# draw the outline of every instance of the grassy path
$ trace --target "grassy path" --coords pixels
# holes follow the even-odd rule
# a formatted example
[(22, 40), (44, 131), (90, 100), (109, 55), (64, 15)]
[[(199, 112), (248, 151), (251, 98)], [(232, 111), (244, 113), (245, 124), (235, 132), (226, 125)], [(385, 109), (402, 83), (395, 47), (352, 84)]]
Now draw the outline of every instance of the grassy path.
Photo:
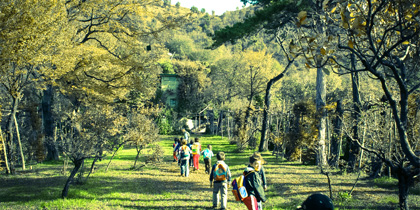
[[(126, 148), (118, 153), (109, 171), (105, 172), (107, 160), (99, 162), (95, 173), (82, 185), (72, 185), (67, 200), (60, 199), (60, 194), (66, 179), (60, 172), (62, 168), (61, 163), (47, 163), (34, 165), (32, 170), (13, 176), (0, 175), (0, 209), (211, 209), (212, 203), (212, 190), (209, 186), (209, 177), (204, 172), (204, 164), (200, 161), (200, 170), (191, 172), (189, 177), (181, 177), (179, 168), (176, 163), (172, 162), (172, 148), (173, 136), (164, 136), (159, 144), (164, 148), (164, 162), (156, 164), (149, 164), (136, 170), (128, 170), (134, 163), (135, 149)], [(267, 163), (265, 167), (269, 187), (267, 193), (269, 201), (264, 204), (265, 209), (294, 209), (309, 195), (315, 192), (329, 193), (326, 176), (320, 174), (315, 166), (303, 166), (297, 163), (283, 162), (276, 159), (268, 153), (262, 153)], [(358, 175), (336, 175), (332, 176), (333, 193), (336, 198), (333, 203), (340, 209), (396, 209), (398, 205), (398, 197), (396, 193), (395, 182), (382, 184), (380, 188), (370, 180), (363, 179), (359, 181), (353, 193), (353, 197), (344, 201), (344, 196), (338, 196), (339, 192), (346, 192), (350, 191)], [(223, 151), (227, 154), (226, 161), (232, 172), (233, 178), (241, 174), (247, 163), (251, 150), (243, 153), (234, 153), (235, 147), (219, 136), (213, 137), (201, 137), (202, 146), (213, 145), (213, 152)], [(410, 194), (409, 201), (411, 209), (420, 209), (420, 194), (417, 189), (416, 195)], [(245, 209), (243, 204), (234, 201), (232, 193), (228, 191), (228, 209)]]

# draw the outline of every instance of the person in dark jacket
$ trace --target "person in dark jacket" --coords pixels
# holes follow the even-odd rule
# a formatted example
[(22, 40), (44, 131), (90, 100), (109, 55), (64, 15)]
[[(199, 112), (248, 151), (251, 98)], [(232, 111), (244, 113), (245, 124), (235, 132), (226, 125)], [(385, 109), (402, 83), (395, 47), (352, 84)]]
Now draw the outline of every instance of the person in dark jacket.
[(334, 206), (332, 201), (328, 196), (318, 193), (316, 193), (311, 195), (302, 203), (303, 204), (296, 209), (298, 210), (334, 210)]
[(267, 182), (265, 174), (265, 171), (263, 165), (265, 164), (265, 160), (262, 157), (261, 153), (259, 152), (254, 152), (253, 155), (260, 156), (261, 158), (262, 164), (261, 168), (258, 172), (261, 178), (262, 183), (263, 185), (264, 191), (267, 191)]
[(262, 160), (261, 156), (256, 155), (252, 155), (249, 159), (249, 163), (248, 167), (244, 170), (244, 175), (245, 173), (246, 177), (244, 181), (245, 185), (248, 195), (244, 200), (245, 205), (247, 206), (248, 210), (262, 210), (262, 203), (260, 202), (266, 202), (267, 200), (266, 196), (265, 195), (261, 178), (259, 174), (259, 172), (262, 166)]

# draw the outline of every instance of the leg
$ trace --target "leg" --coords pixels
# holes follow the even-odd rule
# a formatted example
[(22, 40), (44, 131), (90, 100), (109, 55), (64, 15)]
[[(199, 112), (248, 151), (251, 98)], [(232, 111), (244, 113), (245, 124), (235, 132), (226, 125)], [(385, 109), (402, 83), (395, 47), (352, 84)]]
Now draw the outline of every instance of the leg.
[(221, 186), (220, 192), (221, 194), (221, 209), (226, 209), (227, 207), (227, 182), (223, 182)]
[(258, 210), (262, 210), (263, 209), (262, 206), (262, 201), (259, 201), (258, 204)]
[(205, 165), (205, 172), (209, 174), (210, 166), (210, 164), (209, 159), (204, 159)]
[(199, 157), (201, 156), (197, 155), (194, 155), (193, 157), (193, 161), (195, 169), (197, 169), (198, 171), (199, 167)]
[(220, 187), (220, 183), (213, 183), (213, 207), (216, 208), (219, 202), (219, 195)]
[(180, 169), (181, 167), (181, 175), (187, 174), (186, 173), (186, 161), (185, 160), (181, 160)]
[(188, 160), (187, 158), (185, 165), (186, 169), (185, 176), (188, 177), (189, 175), (189, 169)]

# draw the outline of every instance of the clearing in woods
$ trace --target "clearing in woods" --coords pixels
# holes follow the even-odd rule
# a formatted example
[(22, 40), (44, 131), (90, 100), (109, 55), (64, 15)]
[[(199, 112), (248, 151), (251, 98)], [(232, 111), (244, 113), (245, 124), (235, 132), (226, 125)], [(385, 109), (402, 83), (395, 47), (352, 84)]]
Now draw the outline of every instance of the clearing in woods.
[[(119, 152), (111, 164), (110, 171), (104, 172), (110, 157), (97, 163), (97, 168), (87, 181), (82, 179), (84, 183), (72, 185), (67, 199), (61, 199), (60, 195), (70, 169), (64, 177), (60, 172), (62, 168), (62, 162), (54, 162), (32, 165), (32, 170), (20, 171), (14, 176), (0, 175), (0, 209), (212, 209), (212, 189), (210, 185), (208, 175), (204, 173), (204, 164), (200, 158), (200, 170), (196, 171), (190, 170), (190, 177), (181, 177), (179, 168), (176, 162), (172, 162), (172, 145), (174, 136), (163, 136), (160, 144), (164, 151), (162, 163), (144, 165), (145, 158), (152, 150), (145, 150), (143, 158), (139, 168), (130, 170), (134, 162), (135, 148), (126, 148)], [(317, 167), (282, 161), (277, 159), (268, 152), (262, 155), (268, 164), (264, 165), (268, 182), (267, 201), (264, 205), (264, 209), (295, 209), (309, 195), (316, 192), (320, 192), (329, 195), (327, 177), (319, 173)], [(398, 203), (396, 179), (387, 179), (371, 180), (363, 173), (350, 197), (345, 193), (351, 190), (357, 178), (357, 174), (331, 175), (334, 203), (337, 209), (398, 209)], [(230, 145), (226, 138), (218, 136), (203, 136), (199, 138), (203, 148), (209, 144), (213, 144), (213, 152), (224, 151), (226, 155), (226, 162), (229, 166), (234, 178), (240, 175), (247, 164), (249, 155), (254, 151), (248, 151), (241, 153), (235, 152), (235, 145)], [(418, 186), (410, 191), (409, 204), (411, 209), (420, 209), (420, 191)], [(246, 209), (244, 205), (235, 201), (229, 188), (228, 197), (228, 209)], [(88, 172), (91, 161), (87, 161), (85, 165), (85, 177)], [(215, 156), (211, 162), (215, 163)]]

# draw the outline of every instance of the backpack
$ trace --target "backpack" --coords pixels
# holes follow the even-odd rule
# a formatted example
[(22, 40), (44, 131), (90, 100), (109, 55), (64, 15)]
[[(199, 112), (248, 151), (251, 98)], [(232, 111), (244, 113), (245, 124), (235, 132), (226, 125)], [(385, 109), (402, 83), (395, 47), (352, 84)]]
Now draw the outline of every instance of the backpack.
[(197, 144), (193, 144), (191, 148), (192, 148), (192, 154), (195, 155), (199, 153), (198, 149), (199, 151), (199, 145)]
[(182, 158), (186, 158), (190, 156), (189, 151), (189, 150), (188, 146), (182, 146), (181, 149), (181, 153), (180, 157)]
[(226, 165), (221, 163), (217, 163), (216, 167), (214, 168), (213, 175), (215, 181), (225, 181), (227, 178), (227, 167)]
[(236, 200), (237, 201), (243, 201), (247, 196), (248, 198), (248, 193), (246, 189), (246, 184), (245, 180), (246, 176), (256, 171), (252, 171), (246, 174), (245, 173), (232, 181), (232, 193), (233, 193)]
[(205, 149), (203, 152), (203, 158), (207, 159), (211, 158), (210, 155), (210, 150), (209, 149)]

